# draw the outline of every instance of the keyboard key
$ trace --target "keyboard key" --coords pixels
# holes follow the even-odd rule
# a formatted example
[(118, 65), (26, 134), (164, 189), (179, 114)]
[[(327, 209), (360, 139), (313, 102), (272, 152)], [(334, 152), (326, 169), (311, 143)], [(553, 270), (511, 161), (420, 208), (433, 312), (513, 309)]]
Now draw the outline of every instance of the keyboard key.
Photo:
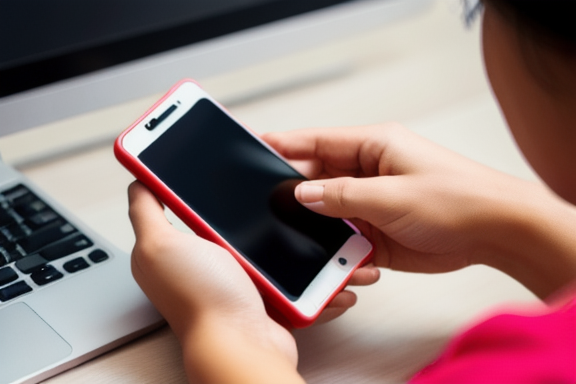
[(34, 230), (39, 228), (59, 218), (59, 215), (51, 209), (46, 209), (38, 213), (27, 218), (25, 222), (30, 228)]
[(3, 285), (7, 284), (17, 279), (18, 279), (18, 274), (10, 267), (0, 268), (0, 286)]
[(9, 235), (2, 231), (0, 231), (0, 247), (9, 247), (9, 246), (14, 243), (8, 239)]
[(31, 232), (17, 223), (13, 223), (5, 228), (5, 230), (7, 233), (11, 241), (15, 241), (19, 239), (23, 238), (29, 235), (30, 233)]
[(9, 190), (4, 191), (3, 194), (6, 199), (14, 203), (15, 202), (17, 203), (19, 199), (26, 198), (27, 195), (31, 195), (31, 193), (28, 189), (28, 188), (22, 185), (17, 185), (17, 186)]
[(15, 222), (15, 218), (7, 211), (2, 208), (0, 208), (0, 227), (3, 227), (11, 224)]
[(67, 272), (72, 273), (88, 268), (89, 266), (88, 262), (83, 258), (82, 257), (78, 257), (65, 263), (63, 267)]
[(109, 257), (106, 252), (100, 249), (95, 249), (97, 250), (92, 251), (88, 256), (92, 262), (97, 263), (99, 263), (103, 261), (108, 259)]
[(16, 249), (14, 249), (10, 251), (5, 252), (7, 253), (7, 258), (9, 263), (19, 260), (24, 256)]
[(46, 204), (31, 194), (30, 194), (28, 199), (25, 200), (28, 200), (23, 202), (21, 198), (14, 206), (14, 210), (23, 218), (27, 218), (39, 213), (48, 208)]
[[(109, 259), (109, 255), (101, 249), (93, 250), (89, 255), (75, 256), (77, 252), (93, 247), (93, 242), (69, 223), (34, 193), (22, 184), (0, 193), (0, 301), (7, 301), (31, 291), (34, 284), (18, 278), (27, 273), (36, 285), (44, 285), (62, 279), (65, 273), (74, 273), (88, 268), (93, 264)], [(72, 255), (73, 260), (67, 260), (61, 268), (53, 266), (50, 262)]]
[(32, 291), (32, 289), (27, 283), (23, 281), (18, 282), (4, 288), (0, 289), (0, 301), (7, 301), (26, 293)]
[(76, 231), (75, 228), (64, 220), (58, 220), (45, 226), (19, 241), (20, 246), (27, 252), (30, 253), (34, 252), (49, 244), (60, 240)]
[(34, 254), (23, 258), (17, 261), (15, 265), (20, 271), (27, 274), (31, 273), (36, 270), (45, 265), (49, 262), (39, 254)]
[(69, 255), (89, 247), (93, 245), (92, 241), (90, 240), (84, 235), (80, 233), (76, 233), (76, 234), (59, 241), (48, 246), (39, 252), (46, 260), (52, 261)]
[(59, 279), (63, 277), (63, 274), (57, 270), (57, 269), (50, 265), (46, 265), (37, 269), (30, 275), (32, 279), (36, 284), (40, 285), (44, 285), (50, 283)]
[(6, 252), (11, 252), (17, 249), (17, 244), (13, 242), (9, 241), (4, 241), (0, 243), (0, 247)]

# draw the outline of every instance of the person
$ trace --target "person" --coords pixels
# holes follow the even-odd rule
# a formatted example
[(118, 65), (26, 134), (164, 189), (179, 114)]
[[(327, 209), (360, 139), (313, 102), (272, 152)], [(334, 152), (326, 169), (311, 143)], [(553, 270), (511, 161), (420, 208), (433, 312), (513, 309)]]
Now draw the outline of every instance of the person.
[[(262, 137), (288, 159), (294, 160), (311, 181), (301, 183), (295, 190), (296, 199), (310, 209), (325, 215), (351, 219), (375, 245), (374, 265), (357, 270), (350, 284), (373, 284), (378, 278), (380, 268), (429, 273), (452, 271), (480, 263), (499, 269), (525, 285), (541, 299), (545, 306), (492, 316), (453, 339), (439, 359), (413, 377), (412, 383), (576, 383), (576, 155), (576, 40), (574, 30), (575, 1), (535, 0), (484, 0), (482, 30), (485, 67), (495, 95), (519, 147), (545, 184), (517, 179), (474, 162), (430, 142), (395, 123), (368, 127), (313, 129), (267, 134)], [(193, 235), (178, 232), (166, 221), (161, 203), (142, 184), (135, 182), (129, 187), (130, 215), (136, 237), (132, 258), (133, 276), (167, 321), (181, 343), (186, 372), (191, 382), (218, 383), (303, 383), (296, 369), (297, 349), (291, 333), (268, 317), (256, 288), (231, 255), (219, 247)], [(323, 314), (325, 320), (338, 316), (356, 302), (352, 292), (342, 291)]]

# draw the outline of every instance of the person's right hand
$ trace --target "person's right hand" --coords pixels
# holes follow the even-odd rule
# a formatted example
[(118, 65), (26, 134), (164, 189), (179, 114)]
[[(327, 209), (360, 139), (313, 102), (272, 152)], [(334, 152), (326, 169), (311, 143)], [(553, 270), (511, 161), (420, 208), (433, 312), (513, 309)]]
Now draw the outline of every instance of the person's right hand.
[[(315, 129), (266, 134), (262, 137), (282, 155), (292, 161), (311, 181), (302, 183), (295, 189), (296, 198), (309, 209), (329, 216), (352, 219), (375, 246), (374, 262), (377, 266), (412, 272), (447, 272), (480, 263), (491, 265), (504, 271), (523, 282), (536, 293), (544, 296), (556, 288), (547, 283), (542, 286), (540, 277), (531, 275), (543, 272), (532, 261), (524, 259), (523, 252), (534, 253), (534, 249), (527, 249), (535, 243), (529, 238), (533, 230), (532, 221), (544, 220), (548, 224), (557, 219), (558, 224), (576, 218), (574, 210), (540, 184), (521, 180), (491, 169), (437, 145), (396, 124), (366, 127)], [(565, 281), (568, 276), (575, 276), (573, 267), (563, 280), (559, 276), (548, 276), (551, 280)], [(563, 271), (553, 271), (554, 275), (563, 275)]]

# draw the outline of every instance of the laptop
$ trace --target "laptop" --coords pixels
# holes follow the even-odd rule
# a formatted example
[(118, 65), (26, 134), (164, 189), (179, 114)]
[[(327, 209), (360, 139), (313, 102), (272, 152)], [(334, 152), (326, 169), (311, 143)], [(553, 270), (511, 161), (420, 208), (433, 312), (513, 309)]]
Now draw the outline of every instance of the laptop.
[(85, 225), (19, 172), (0, 160), (0, 384), (17, 383), (35, 383), (75, 366), (141, 335), (162, 324), (162, 318), (135, 283), (131, 274), (129, 256)]

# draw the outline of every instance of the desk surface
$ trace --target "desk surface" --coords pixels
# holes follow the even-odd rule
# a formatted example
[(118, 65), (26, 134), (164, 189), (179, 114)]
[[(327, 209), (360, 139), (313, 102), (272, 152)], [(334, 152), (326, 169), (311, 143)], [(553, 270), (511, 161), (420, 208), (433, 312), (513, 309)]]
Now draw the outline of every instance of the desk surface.
[[(481, 64), (479, 25), (465, 29), (457, 2), (442, 1), (410, 18), (288, 58), (201, 82), (216, 98), (225, 99), (228, 92), (248, 78), (278, 71), (297, 62), (341, 62), (340, 71), (316, 81), (230, 106), (231, 112), (259, 132), (314, 126), (351, 126), (396, 120), (423, 135), (479, 161), (524, 178), (535, 178), (513, 144), (489, 90)], [(479, 266), (444, 275), (423, 275), (383, 271), (380, 282), (370, 287), (354, 288), (359, 297), (358, 304), (345, 315), (331, 323), (295, 332), (300, 354), (299, 369), (309, 383), (401, 383), (432, 359), (455, 331), (497, 305), (535, 300), (533, 295), (507, 276), (485, 267)], [(113, 159), (110, 140), (100, 140), (103, 144), (41, 162), (27, 163), (17, 156), (30, 148), (30, 142), (43, 142), (45, 132), (67, 136), (66, 129), (82, 127), (85, 133), (93, 127), (109, 126), (112, 134), (117, 134), (147, 108), (153, 99), (146, 99), (43, 128), (24, 135), (0, 140), (0, 149), (8, 161), (20, 162), (22, 171), (98, 231), (128, 252), (133, 244), (133, 237), (127, 216), (126, 188), (133, 178)], [(47, 381), (52, 384), (85, 382), (92, 383), (185, 383), (178, 344), (169, 328), (165, 327)]]

